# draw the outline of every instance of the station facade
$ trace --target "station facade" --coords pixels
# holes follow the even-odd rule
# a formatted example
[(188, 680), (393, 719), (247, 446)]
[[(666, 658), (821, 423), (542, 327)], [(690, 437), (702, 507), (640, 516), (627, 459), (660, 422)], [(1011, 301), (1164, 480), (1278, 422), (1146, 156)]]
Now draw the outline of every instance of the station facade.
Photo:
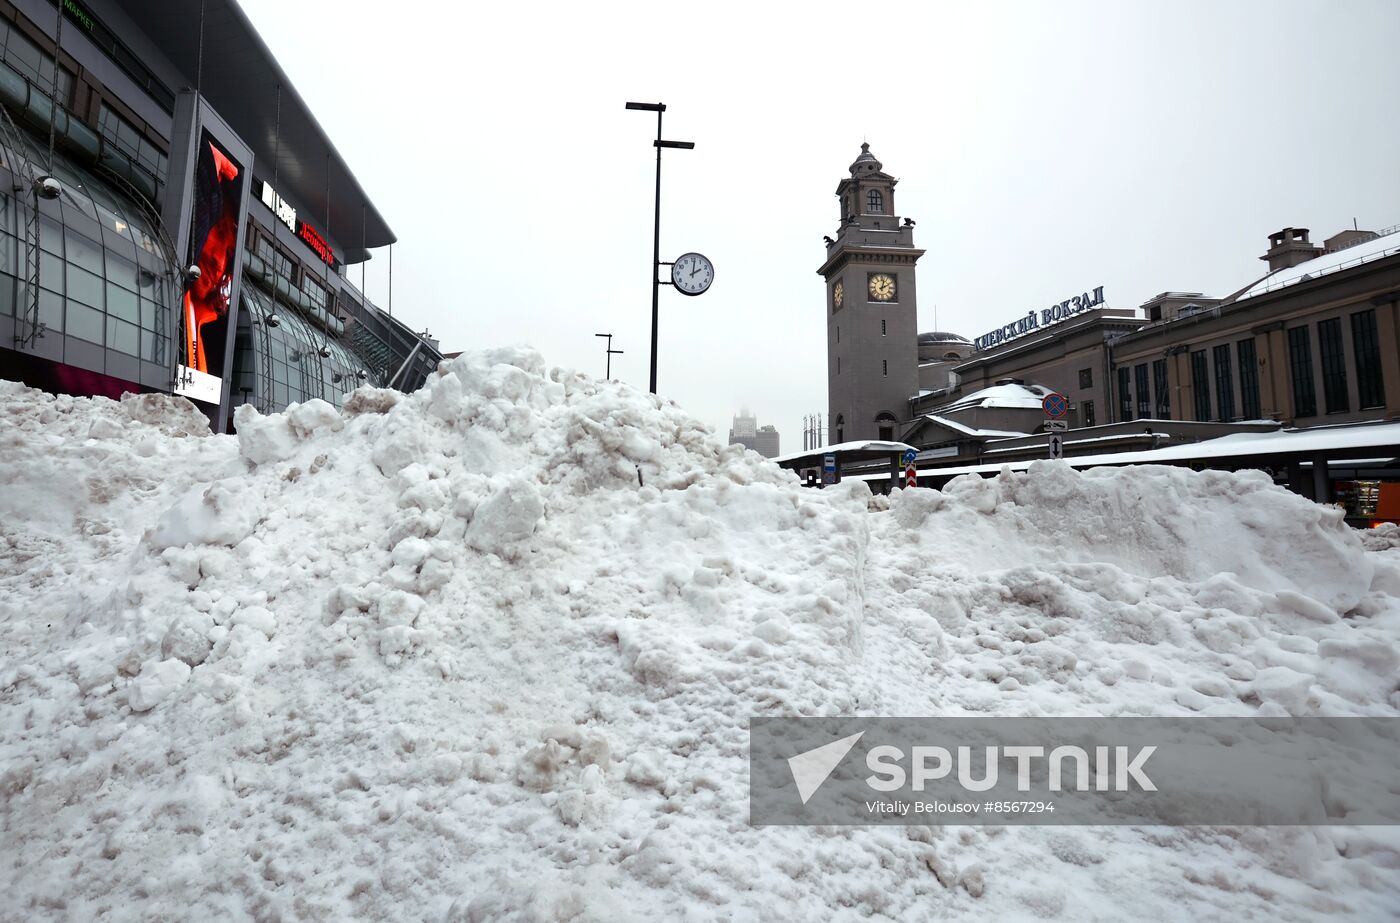
[[(894, 439), (917, 448), (921, 483), (1000, 464), (1046, 457), (1050, 436), (1041, 402), (1052, 392), (1067, 397), (1066, 431), (1057, 438), (1065, 456), (1101, 459), (1117, 452), (1142, 462), (1266, 468), (1288, 486), (1323, 502), (1382, 494), (1391, 487), (1400, 519), (1400, 462), (1389, 423), (1400, 416), (1400, 226), (1377, 232), (1349, 228), (1315, 244), (1308, 229), (1287, 228), (1269, 235), (1263, 271), (1241, 271), (1242, 288), (1218, 298), (1187, 291), (1165, 291), (1135, 308), (1111, 307), (1101, 285), (1087, 285), (1043, 307), (1017, 313), (973, 339), (945, 331), (916, 335), (915, 264), (923, 252), (913, 246), (911, 221), (892, 216), (892, 180), (865, 147), (836, 192), (842, 201), (842, 225), (819, 272), (827, 279), (830, 440), (841, 445), (853, 440)], [(1321, 442), (1288, 437), (1325, 428), (1369, 425), (1375, 429), (1328, 437), (1326, 453), (1303, 450)], [(1250, 452), (1191, 448), (1232, 436)], [(1374, 516), (1376, 504), (1352, 504), (1359, 520)], [(875, 277), (899, 272), (892, 286), (876, 289)], [(790, 464), (809, 465), (820, 453), (810, 451)]]
[(184, 395), (206, 412), (217, 432), (230, 428), (233, 408), (249, 402), (267, 413), (313, 397), (338, 402), (360, 384), (416, 389), (442, 358), (436, 342), (366, 299), (348, 268), (393, 245), (392, 232), (234, 0), (0, 0), (0, 376), (59, 393), (108, 396), (155, 391)]

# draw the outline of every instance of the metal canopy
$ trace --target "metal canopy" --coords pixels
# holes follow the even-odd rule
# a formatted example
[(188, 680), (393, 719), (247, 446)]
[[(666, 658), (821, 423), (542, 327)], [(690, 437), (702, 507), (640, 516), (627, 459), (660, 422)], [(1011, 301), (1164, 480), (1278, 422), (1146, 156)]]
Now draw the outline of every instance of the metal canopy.
[[(204, 11), (202, 95), (255, 152), (257, 174), (271, 183), (274, 174), (273, 161), (275, 154), (278, 192), (295, 203), (308, 222), (341, 247), (347, 264), (369, 258), (364, 248), (384, 247), (397, 240), (242, 10), (230, 0), (122, 0), (123, 11), (151, 38), (194, 87), (198, 64), (201, 5)], [(327, 226), (327, 168), (329, 164), (330, 206)], [(278, 136), (278, 85), (280, 89), (280, 142)]]

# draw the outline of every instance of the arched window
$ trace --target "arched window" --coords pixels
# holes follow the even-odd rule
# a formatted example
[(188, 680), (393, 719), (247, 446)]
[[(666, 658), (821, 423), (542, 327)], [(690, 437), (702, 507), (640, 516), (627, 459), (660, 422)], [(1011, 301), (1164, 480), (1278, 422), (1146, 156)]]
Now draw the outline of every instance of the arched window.
[(868, 213), (875, 214), (883, 213), (883, 198), (880, 191), (872, 189), (868, 193)]
[(893, 441), (896, 422), (896, 418), (888, 412), (883, 412), (877, 416), (875, 421), (878, 428), (878, 439), (882, 441)]

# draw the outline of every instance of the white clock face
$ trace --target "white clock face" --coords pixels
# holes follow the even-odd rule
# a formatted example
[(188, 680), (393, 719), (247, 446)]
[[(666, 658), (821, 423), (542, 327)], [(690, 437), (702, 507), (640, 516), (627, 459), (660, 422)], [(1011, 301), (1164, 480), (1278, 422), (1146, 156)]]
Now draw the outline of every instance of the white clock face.
[(691, 252), (682, 255), (672, 265), (672, 282), (677, 289), (686, 295), (699, 295), (708, 289), (714, 279), (714, 269), (712, 263), (703, 255)]

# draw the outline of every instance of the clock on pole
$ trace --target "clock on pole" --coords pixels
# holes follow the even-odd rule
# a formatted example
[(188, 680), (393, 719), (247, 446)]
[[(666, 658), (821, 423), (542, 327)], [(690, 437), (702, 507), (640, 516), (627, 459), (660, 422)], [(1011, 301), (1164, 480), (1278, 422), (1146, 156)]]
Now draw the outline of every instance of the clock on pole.
[(689, 252), (682, 255), (672, 263), (671, 276), (674, 287), (683, 294), (694, 296), (704, 293), (710, 286), (714, 278), (714, 267), (710, 260), (702, 254)]

